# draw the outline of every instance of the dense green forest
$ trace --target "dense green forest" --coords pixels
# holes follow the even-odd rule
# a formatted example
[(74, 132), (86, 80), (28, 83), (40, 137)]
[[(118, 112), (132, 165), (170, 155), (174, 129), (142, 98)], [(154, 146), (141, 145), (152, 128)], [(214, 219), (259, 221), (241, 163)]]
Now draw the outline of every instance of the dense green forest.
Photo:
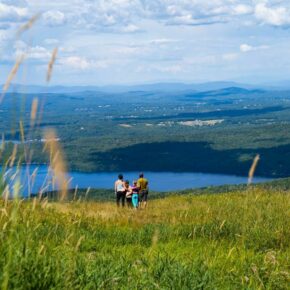
[[(218, 173), (246, 175), (253, 158), (258, 152), (261, 156), (261, 161), (256, 173), (261, 176), (276, 177), (285, 177), (290, 175), (288, 163), (290, 152), (290, 91), (280, 91), (249, 90), (237, 88), (228, 88), (209, 92), (185, 91), (172, 92), (152, 91), (133, 91), (113, 93), (103, 92), (80, 92), (57, 94), (50, 93), (34, 94), (7, 93), (1, 108), (0, 117), (0, 129), (6, 141), (5, 151), (2, 155), (3, 160), (12, 153), (14, 143), (19, 143), (18, 154), (22, 156), (25, 148), (30, 147), (33, 151), (31, 162), (38, 163), (47, 163), (47, 156), (43, 154), (43, 135), (46, 128), (56, 128), (70, 169), (81, 171), (104, 171), (135, 170)], [(30, 114), (32, 102), (36, 97), (38, 101), (38, 117), (35, 126), (31, 128)], [(19, 120), (23, 120), (25, 138), (25, 142), (21, 142), (21, 135), (19, 127)]]

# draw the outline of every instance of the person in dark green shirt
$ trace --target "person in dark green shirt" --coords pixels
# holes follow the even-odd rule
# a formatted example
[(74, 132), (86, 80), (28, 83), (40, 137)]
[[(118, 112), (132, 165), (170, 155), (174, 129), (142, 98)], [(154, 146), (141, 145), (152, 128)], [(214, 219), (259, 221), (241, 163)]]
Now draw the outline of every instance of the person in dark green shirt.
[(148, 188), (149, 183), (147, 179), (145, 178), (143, 173), (140, 173), (139, 178), (137, 182), (137, 187), (139, 188), (140, 192), (140, 205), (144, 208), (148, 207), (147, 206), (147, 203), (149, 191), (149, 186)]

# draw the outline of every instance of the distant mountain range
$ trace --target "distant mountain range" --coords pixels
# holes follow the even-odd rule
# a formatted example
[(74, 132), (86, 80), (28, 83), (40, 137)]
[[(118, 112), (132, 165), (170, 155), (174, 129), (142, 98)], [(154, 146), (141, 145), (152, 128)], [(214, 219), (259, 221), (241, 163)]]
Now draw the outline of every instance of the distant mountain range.
[(255, 86), (251, 85), (232, 82), (206, 82), (208, 83), (195, 84), (173, 83), (160, 83), (137, 85), (119, 85), (97, 86), (50, 86), (28, 85), (14, 84), (10, 86), (8, 92), (27, 93), (75, 93), (88, 91), (93, 92), (117, 93), (134, 92), (206, 92), (218, 90), (228, 89), (232, 93), (238, 90), (249, 90), (262, 89), (262, 87)]
[(213, 97), (220, 96), (239, 95), (243, 95), (258, 94), (266, 92), (264, 91), (266, 90), (258, 89), (248, 89), (237, 87), (226, 87), (228, 88), (217, 89), (206, 91), (201, 91), (190, 93), (185, 95), (185, 97), (200, 97), (198, 98), (205, 97)]

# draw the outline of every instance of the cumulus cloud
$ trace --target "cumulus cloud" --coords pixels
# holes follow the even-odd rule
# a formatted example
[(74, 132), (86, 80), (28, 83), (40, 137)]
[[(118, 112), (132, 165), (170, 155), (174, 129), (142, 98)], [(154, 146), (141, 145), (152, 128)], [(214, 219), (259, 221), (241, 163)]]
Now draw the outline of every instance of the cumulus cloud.
[(26, 8), (9, 5), (3, 4), (5, 3), (0, 3), (0, 21), (13, 21), (15, 22), (22, 21), (28, 18), (28, 9)]
[[(239, 70), (246, 61), (253, 60), (252, 53), (258, 61), (267, 55), (280, 54), (280, 46), (282, 37), (287, 33), (286, 29), (279, 31), (276, 36), (270, 35), (272, 31), (271, 26), (285, 28), (290, 27), (290, 2), (286, 0), (102, 0), (71, 0), (51, 1), (29, 0), (0, 0), (0, 50), (3, 46), (2, 60), (5, 55), (9, 55), (11, 62), (20, 54), (25, 53), (30, 60), (30, 64), (44, 66), (50, 58), (52, 48), (59, 46), (59, 53), (56, 65), (63, 68), (62, 73), (68, 72), (69, 76), (74, 75), (86, 80), (84, 76), (94, 77), (100, 71), (100, 75), (110, 81), (120, 76), (131, 81), (138, 78), (137, 74), (130, 76), (138, 67), (140, 74), (139, 79), (163, 76), (194, 78), (199, 74), (190, 73), (195, 70), (205, 71), (204, 77), (208, 77), (210, 69), (216, 77), (216, 71), (224, 71), (228, 68), (233, 69), (229, 74), (230, 78), (234, 69)], [(32, 37), (28, 33), (20, 37), (24, 40), (34, 41), (34, 45), (18, 42), (12, 51), (12, 44), (5, 39), (6, 35), (1, 32), (1, 28), (14, 36), (15, 28), (37, 13), (41, 11), (41, 19), (35, 26)], [(271, 43), (279, 38), (279, 45), (274, 45), (265, 53), (254, 53), (269, 47), (263, 43)], [(52, 27), (63, 25), (62, 29)], [(283, 37), (285, 48), (287, 40)], [(194, 27), (202, 25), (207, 27)]]
[(167, 25), (183, 25), (187, 26), (206, 25), (241, 20), (241, 23), (262, 23), (279, 27), (289, 26), (290, 22), (290, 3), (286, 0), (275, 0), (271, 1), (263, 0), (213, 0), (209, 1), (203, 0), (108, 0), (100, 0), (96, 1), (88, 0), (62, 0), (53, 5), (48, 2), (43, 2), (40, 6), (36, 0), (2, 0), (0, 6), (0, 19), (7, 19), (15, 21), (20, 21), (30, 13), (31, 16), (37, 9), (43, 11), (43, 19), (46, 24), (50, 26), (55, 26), (62, 25), (66, 22), (79, 29), (87, 29), (105, 32), (122, 33), (131, 33), (142, 32), (143, 30), (140, 24), (143, 20), (149, 19), (163, 23)]
[(22, 55), (25, 55), (27, 59), (31, 59), (40, 61), (44, 61), (46, 62), (50, 59), (51, 55), (51, 52), (44, 47), (38, 45), (34, 46), (30, 46), (26, 43), (23, 41), (16, 41), (14, 45), (15, 52), (13, 57), (12, 58), (18, 57)]
[(253, 10), (252, 6), (238, 3), (241, 1), (233, 1), (229, 0), (217, 1), (185, 0), (184, 1), (174, 0), (169, 1), (161, 0), (152, 1), (150, 0), (144, 0), (142, 1), (146, 14), (150, 17), (158, 18), (159, 20), (172, 25), (205, 25), (222, 22), (227, 22), (235, 15), (243, 15), (250, 14)]
[(86, 27), (90, 29), (112, 32), (132, 33), (142, 31), (138, 25), (138, 21), (146, 19), (150, 19), (170, 25), (207, 25), (217, 23), (223, 23), (229, 21), (237, 16), (241, 16), (252, 14), (254, 10), (253, 4), (247, 0), (243, 1), (237, 0), (218, 0), (213, 1), (197, 0), (141, 0), (101, 0), (97, 1), (83, 0), (74, 0), (74, 8), (69, 18), (72, 20), (73, 24), (79, 27)]
[(57, 11), (48, 11), (43, 14), (43, 18), (45, 23), (50, 26), (59, 26), (64, 24), (66, 20), (64, 13), (61, 12), (61, 11), (55, 10)]
[(289, 9), (286, 8), (287, 4), (287, 0), (282, 0), (276, 3), (276, 6), (267, 7), (267, 1), (231, 0), (208, 1), (202, 0), (140, 0), (108, 0), (92, 1), (86, 0), (81, 3), (77, 15), (77, 23), (81, 25), (85, 25), (90, 28), (101, 29), (109, 31), (117, 31), (130, 33), (140, 31), (139, 26), (135, 24), (138, 19), (152, 19), (170, 25), (188, 25), (192, 26), (199, 25), (208, 25), (218, 23), (225, 23), (236, 19), (236, 17), (247, 17), (270, 25), (281, 26), (289, 23)]
[(289, 27), (290, 25), (290, 8), (287, 9), (285, 6), (270, 7), (265, 3), (260, 3), (256, 5), (255, 10), (255, 15), (258, 20), (259, 20), (263, 23), (268, 24), (279, 27), (280, 26)]
[(127, 26), (121, 27), (121, 31), (125, 33), (131, 33), (140, 32), (141, 30), (142, 29), (138, 26), (134, 24), (128, 24)]
[(140, 0), (110, 0), (90, 1), (76, 0), (75, 3), (77, 3), (78, 10), (72, 13), (70, 18), (75, 26), (79, 28), (84, 28), (96, 30), (100, 31), (128, 33), (135, 33), (141, 30), (135, 21), (135, 17), (140, 16)]
[(80, 69), (84, 70), (89, 68), (90, 66), (90, 65), (89, 61), (85, 58), (84, 58), (77, 56), (69, 56), (71, 57), (64, 58), (61, 60), (61, 64), (62, 64), (69, 67), (76, 69)]
[(250, 52), (253, 51), (268, 49), (269, 47), (266, 45), (254, 46), (247, 44), (241, 44), (240, 47), (240, 51), (244, 53)]
[(66, 66), (66, 67), (78, 70), (101, 69), (104, 69), (108, 67), (110, 62), (111, 61), (101, 60), (91, 60), (85, 57), (79, 56), (68, 56), (70, 57), (66, 57), (62, 58), (59, 60), (60, 64)]
[(232, 8), (233, 14), (238, 15), (244, 15), (251, 14), (253, 11), (254, 10), (252, 6), (248, 5), (240, 4), (238, 5), (237, 5)]

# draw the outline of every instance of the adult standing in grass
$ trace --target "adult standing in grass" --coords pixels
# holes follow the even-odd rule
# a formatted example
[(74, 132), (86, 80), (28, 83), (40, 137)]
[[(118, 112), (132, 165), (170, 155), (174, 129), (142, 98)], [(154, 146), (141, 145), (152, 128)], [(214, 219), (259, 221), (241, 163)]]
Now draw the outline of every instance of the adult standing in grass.
[(148, 188), (149, 183), (147, 179), (145, 178), (143, 173), (140, 173), (139, 178), (137, 184), (138, 187), (140, 191), (140, 202), (142, 207), (145, 208), (147, 207), (147, 203), (149, 191), (149, 186)]
[(115, 187), (116, 203), (119, 208), (120, 204), (120, 200), (122, 203), (122, 207), (126, 206), (125, 205), (125, 199), (126, 193), (125, 184), (123, 180), (123, 175), (121, 174), (118, 175), (118, 179), (115, 183)]

